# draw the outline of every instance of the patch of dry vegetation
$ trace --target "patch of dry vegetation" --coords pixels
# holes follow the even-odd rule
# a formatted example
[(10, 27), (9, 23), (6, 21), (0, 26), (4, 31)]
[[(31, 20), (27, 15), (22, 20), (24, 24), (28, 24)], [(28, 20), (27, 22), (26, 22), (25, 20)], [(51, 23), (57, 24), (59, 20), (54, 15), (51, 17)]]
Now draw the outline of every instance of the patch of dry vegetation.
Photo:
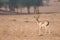
[(60, 40), (60, 31), (59, 33), (60, 29), (60, 14), (58, 13), (53, 13), (55, 14), (52, 13), (50, 14), (39, 14), (40, 16), (41, 21), (43, 19), (48, 19), (50, 23), (50, 25), (49, 25), (51, 30), (51, 34), (47, 34), (47, 35), (44, 34), (43, 36), (39, 36), (38, 33), (38, 25), (37, 25), (35, 20), (34, 17), (34, 16), (38, 16), (36, 14), (34, 15), (5, 15), (1, 16), (0, 14), (0, 40)]

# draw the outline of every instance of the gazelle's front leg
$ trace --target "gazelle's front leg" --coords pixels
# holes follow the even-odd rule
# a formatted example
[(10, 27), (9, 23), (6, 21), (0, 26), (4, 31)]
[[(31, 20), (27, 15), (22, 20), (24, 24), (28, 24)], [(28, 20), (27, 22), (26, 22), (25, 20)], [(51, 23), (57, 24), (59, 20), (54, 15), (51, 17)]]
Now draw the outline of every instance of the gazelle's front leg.
[(43, 34), (42, 30), (42, 26), (39, 26), (39, 35), (42, 35)]

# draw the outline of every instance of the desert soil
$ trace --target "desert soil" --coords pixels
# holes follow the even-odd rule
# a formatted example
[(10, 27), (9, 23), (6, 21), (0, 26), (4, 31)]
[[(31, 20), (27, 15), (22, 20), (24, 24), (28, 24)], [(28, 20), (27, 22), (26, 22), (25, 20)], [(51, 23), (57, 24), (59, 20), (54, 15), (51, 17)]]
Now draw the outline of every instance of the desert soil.
[[(39, 14), (27, 15), (0, 15), (0, 40), (60, 40), (60, 13), (47, 13), (49, 14), (42, 13), (44, 14)], [(38, 19), (42, 20), (47, 19), (49, 20), (49, 25), (51, 33), (52, 34), (44, 34), (44, 32), (42, 36), (40, 36), (38, 34), (38, 30), (39, 28), (37, 24), (36, 25), (36, 21), (34, 17), (34, 16), (38, 16), (39, 15), (41, 17)]]

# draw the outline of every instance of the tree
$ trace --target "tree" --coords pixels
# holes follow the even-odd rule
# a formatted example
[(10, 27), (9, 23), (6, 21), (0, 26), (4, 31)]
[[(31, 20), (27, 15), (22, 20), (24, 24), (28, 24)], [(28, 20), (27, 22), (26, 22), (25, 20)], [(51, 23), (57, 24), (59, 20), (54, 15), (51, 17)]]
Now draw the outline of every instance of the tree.
[(39, 7), (43, 5), (42, 0), (36, 0), (32, 3), (34, 3), (34, 13), (39, 13)]
[(42, 4), (42, 0), (9, 0), (9, 6), (10, 10), (14, 11), (16, 7), (17, 9), (19, 5), (21, 8), (21, 12), (22, 14), (22, 9), (23, 7), (27, 7), (28, 11), (28, 14), (30, 14), (30, 7), (33, 6), (34, 6), (34, 10), (36, 11), (33, 12), (38, 13), (39, 13), (39, 6), (43, 5)]
[(15, 8), (19, 7), (18, 6), (18, 0), (9, 0), (9, 5), (10, 11), (15, 11)]
[(0, 8), (4, 5), (3, 2), (0, 2)]
[(0, 8), (4, 5), (2, 1), (3, 0), (0, 0)]
[(30, 12), (31, 2), (30, 4), (31, 0), (26, 0), (25, 6), (26, 6), (28, 10), (28, 14), (30, 14)]
[(30, 14), (30, 8), (31, 4), (30, 6), (30, 0), (20, 0), (20, 6), (23, 7), (27, 7), (28, 11), (28, 14)]
[(31, 0), (31, 6), (34, 6), (34, 13), (39, 13), (39, 7), (43, 5), (42, 0)]
[(25, 7), (25, 0), (19, 0), (18, 4), (21, 10), (21, 15), (22, 13), (22, 8)]
[(2, 0), (3, 3), (6, 10), (7, 10), (7, 6), (9, 5), (8, 2), (9, 4), (9, 0)]

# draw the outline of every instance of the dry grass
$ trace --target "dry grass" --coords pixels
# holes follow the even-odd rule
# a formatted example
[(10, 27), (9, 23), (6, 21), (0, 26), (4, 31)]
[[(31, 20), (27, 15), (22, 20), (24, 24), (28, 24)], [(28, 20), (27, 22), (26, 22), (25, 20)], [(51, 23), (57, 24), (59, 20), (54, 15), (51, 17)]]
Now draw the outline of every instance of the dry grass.
[(52, 13), (50, 14), (39, 14), (40, 15), (40, 19), (43, 20), (44, 19), (48, 19), (50, 23), (49, 27), (50, 25), (51, 34), (44, 35), (40, 36), (38, 34), (38, 25), (37, 25), (35, 20), (34, 17), (35, 16), (39, 15), (37, 14), (33, 15), (0, 15), (0, 40), (60, 40), (60, 13)]

